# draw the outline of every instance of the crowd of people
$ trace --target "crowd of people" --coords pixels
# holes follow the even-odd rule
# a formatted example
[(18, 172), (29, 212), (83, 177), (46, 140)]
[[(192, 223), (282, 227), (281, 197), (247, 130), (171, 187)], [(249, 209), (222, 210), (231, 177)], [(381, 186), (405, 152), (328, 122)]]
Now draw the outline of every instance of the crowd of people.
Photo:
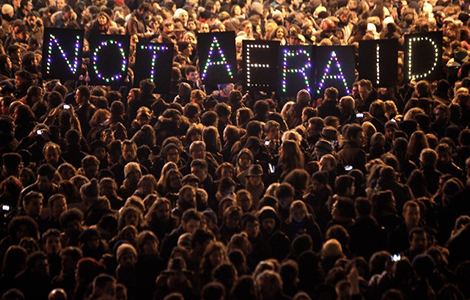
[[(168, 1), (104, 0), (15, 0), (1, 1), (0, 56), (0, 222), (0, 295), (2, 300), (163, 299), (247, 300), (370, 299), (392, 300), (423, 299), (470, 299), (470, 61), (470, 1), (429, 0), (424, 1), (356, 0), (320, 1), (274, 0), (262, 2), (247, 0)], [(238, 60), (241, 67), (241, 44), (244, 39), (275, 40), (284, 45), (356, 45), (366, 39), (398, 39), (402, 45), (405, 33), (443, 31), (443, 68), (438, 81), (404, 81), (403, 48), (399, 54), (397, 82), (389, 87), (374, 87), (369, 79), (356, 80), (349, 95), (341, 97), (337, 88), (327, 87), (320, 99), (313, 99), (306, 90), (299, 90), (296, 97), (288, 98), (259, 90), (242, 91), (243, 75), (237, 82), (206, 87), (199, 77), (196, 34), (235, 30)], [(114, 87), (90, 86), (84, 81), (44, 80), (40, 70), (44, 27), (84, 29), (86, 38), (94, 33), (131, 35), (128, 86)], [(156, 95), (154, 83), (148, 78), (134, 85), (132, 68), (135, 61), (135, 44), (140, 41), (174, 43), (175, 51), (170, 92)], [(82, 71), (85, 76), (90, 53), (85, 45)]]

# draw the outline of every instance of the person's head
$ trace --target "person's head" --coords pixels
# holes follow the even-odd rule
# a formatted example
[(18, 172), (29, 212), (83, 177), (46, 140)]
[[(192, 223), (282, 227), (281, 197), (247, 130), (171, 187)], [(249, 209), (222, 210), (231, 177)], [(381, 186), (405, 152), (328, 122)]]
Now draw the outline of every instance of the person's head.
[(66, 234), (73, 236), (78, 235), (83, 229), (83, 224), (84, 216), (81, 210), (80, 210), (76, 208), (72, 208), (62, 213), (59, 220), (61, 228), (65, 233)]
[(153, 219), (159, 220), (163, 222), (165, 222), (169, 220), (171, 211), (170, 212), (171, 206), (171, 204), (169, 200), (165, 198), (158, 198), (152, 205), (149, 210), (145, 218), (147, 223), (152, 222)]
[(48, 142), (43, 148), (43, 154), (46, 162), (54, 166), (58, 164), (60, 155), (61, 155), (61, 151), (60, 146), (55, 143), (51, 142)]
[(134, 267), (137, 261), (137, 250), (132, 245), (127, 243), (123, 243), (118, 247), (116, 257), (117, 255), (117, 260), (120, 266), (124, 268), (129, 268)]
[(86, 86), (81, 86), (77, 88), (75, 95), (75, 100), (78, 105), (82, 105), (88, 103), (91, 95), (91, 93), (90, 89)]
[(206, 154), (206, 146), (205, 142), (201, 141), (196, 141), (192, 142), (189, 148), (189, 155), (193, 160), (198, 159), (200, 159), (205, 160)]
[(435, 149), (436, 152), (438, 157), (437, 163), (440, 165), (446, 165), (452, 162), (452, 150), (448, 143), (440, 143)]
[(265, 270), (255, 278), (256, 289), (260, 299), (274, 299), (277, 295), (281, 293), (282, 289), (282, 280), (280, 275), (274, 271), (270, 270)]
[(423, 253), (428, 247), (428, 241), (429, 243), (428, 237), (426, 232), (423, 228), (419, 227), (414, 227), (409, 233), (409, 235), (410, 249), (416, 253)]
[(438, 157), (437, 153), (433, 149), (427, 148), (425, 149), (423, 149), (420, 154), (420, 161), (422, 166), (426, 168), (427, 167), (428, 167), (432, 168), (436, 166)]
[(409, 200), (404, 204), (403, 209), (403, 217), (405, 221), (406, 226), (410, 229), (414, 227), (420, 226), (419, 225), (420, 219), (421, 217), (420, 208), (419, 204), (415, 201), (413, 200)]
[(137, 155), (137, 146), (134, 141), (126, 140), (122, 142), (121, 149), (121, 154), (123, 159), (127, 162), (134, 161)]
[(309, 214), (306, 206), (304, 202), (300, 200), (293, 201), (290, 207), (290, 213), (289, 218), (291, 222), (293, 221), (299, 223), (303, 221)]
[(60, 255), (60, 256), (62, 260), (62, 272), (67, 275), (69, 275), (74, 274), (77, 267), (77, 265), (79, 261), (83, 256), (81, 249), (77, 247), (70, 246), (61, 250)]
[(364, 145), (366, 141), (366, 137), (364, 132), (363, 127), (357, 124), (352, 124), (348, 126), (346, 130), (345, 135), (346, 140), (356, 142), (359, 146), (363, 146)]
[(96, 177), (98, 174), (100, 163), (100, 161), (93, 155), (87, 155), (82, 159), (81, 163), (82, 169), (84, 173), (83, 175), (90, 179), (90, 180)]
[(198, 73), (196, 67), (195, 67), (191, 65), (189, 66), (187, 66), (185, 70), (185, 75), (187, 80), (196, 83), (198, 80)]
[(260, 232), (260, 223), (258, 219), (254, 214), (250, 213), (246, 213), (242, 216), (241, 223), (241, 227), (243, 231), (247, 234), (249, 239), (254, 239), (258, 237)]
[(252, 196), (250, 192), (244, 189), (240, 189), (242, 190), (237, 191), (236, 196), (236, 200), (238, 204), (241, 208), (244, 213), (251, 211), (251, 210), (253, 206), (253, 200)]
[(109, 275), (105, 274), (101, 274), (94, 278), (92, 286), (93, 290), (92, 294), (97, 298), (106, 297), (114, 298), (116, 293), (116, 279), (113, 277)]
[(44, 196), (40, 193), (35, 191), (31, 191), (24, 196), (22, 205), (26, 215), (33, 218), (34, 219), (39, 218), (42, 212), (43, 206), (43, 202)]
[(43, 276), (49, 276), (49, 264), (48, 259), (46, 254), (40, 251), (38, 251), (31, 253), (28, 257), (26, 263), (26, 269), (30, 271), (32, 273), (36, 275)]
[(61, 243), (60, 239), (61, 235), (60, 231), (56, 229), (48, 229), (42, 236), (42, 240), (44, 247), (44, 252), (48, 255), (58, 255), (62, 249)]
[(349, 175), (341, 175), (336, 178), (335, 183), (335, 187), (336, 193), (340, 196), (351, 197), (354, 195), (355, 191), (355, 184), (354, 186), (355, 181), (354, 177), (353, 177)]
[(359, 86), (358, 90), (360, 98), (364, 101), (368, 98), (371, 93), (373, 89), (373, 86), (371, 81), (366, 79), (363, 79), (359, 81)]
[(196, 229), (201, 227), (203, 219), (201, 213), (194, 209), (188, 209), (183, 213), (181, 221), (181, 225), (182, 229), (186, 232), (193, 233)]
[(295, 191), (291, 184), (287, 183), (284, 182), (279, 185), (275, 192), (275, 196), (279, 201), (280, 206), (285, 209), (289, 209), (289, 208), (291, 204), (294, 200)]

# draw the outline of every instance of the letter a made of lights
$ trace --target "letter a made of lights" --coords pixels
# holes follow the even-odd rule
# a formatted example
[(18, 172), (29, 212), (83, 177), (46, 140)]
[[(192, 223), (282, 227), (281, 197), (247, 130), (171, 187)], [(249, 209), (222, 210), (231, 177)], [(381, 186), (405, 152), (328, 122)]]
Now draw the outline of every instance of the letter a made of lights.
[[(439, 59), (439, 49), (437, 44), (434, 40), (429, 37), (413, 37), (408, 40), (408, 78), (411, 80), (415, 80), (419, 78), (425, 78), (429, 76), (435, 69), (438, 63)], [(426, 72), (422, 74), (412, 74), (412, 55), (413, 43), (419, 41), (425, 41), (429, 42), (432, 46), (434, 51), (434, 59), (432, 67)]]
[(108, 47), (112, 45), (116, 45), (119, 49), (119, 52), (122, 59), (121, 64), (121, 69), (122, 73), (127, 71), (127, 64), (126, 55), (122, 43), (114, 40), (109, 40), (107, 41), (102, 41), (93, 51), (92, 63), (93, 67), (95, 73), (99, 79), (108, 83), (116, 81), (119, 82), (122, 78), (122, 74), (115, 74), (109, 77), (103, 76), (99, 70), (97, 65), (98, 59), (98, 54), (103, 48)]
[[(231, 67), (228, 63), (223, 51), (220, 46), (220, 44), (215, 36), (214, 36), (211, 44), (209, 50), (207, 59), (203, 71), (201, 75), (202, 80), (204, 80), (207, 75), (208, 70), (210, 66), (214, 66), (225, 65), (226, 68), (229, 76), (232, 80), (233, 78), (233, 72), (231, 71)], [(218, 53), (221, 59), (221, 61), (212, 61), (212, 57), (214, 53), (214, 51)]]
[(46, 73), (49, 74), (51, 73), (52, 55), (52, 49), (54, 45), (56, 45), (61, 55), (64, 59), (71, 72), (75, 75), (78, 69), (79, 61), (80, 39), (80, 35), (77, 35), (74, 47), (74, 58), (73, 63), (68, 59), (67, 54), (63, 49), (58, 40), (53, 34), (49, 34), (48, 50), (46, 64)]
[[(324, 84), (326, 80), (341, 80), (344, 85), (347, 94), (349, 95), (350, 93), (347, 82), (342, 69), (341, 64), (340, 64), (335, 51), (331, 51), (330, 57), (328, 61), (321, 79), (319, 83), (318, 84), (317, 94), (320, 94), (323, 89)], [(336, 75), (332, 75), (330, 74), (331, 68), (333, 62), (334, 62), (340, 74)]]
[(169, 50), (170, 49), (166, 46), (146, 45), (141, 45), (140, 48), (142, 50), (147, 50), (152, 52), (151, 64), (150, 75), (150, 79), (153, 83), (154, 82), (155, 70), (156, 67), (157, 53)]
[[(311, 62), (310, 53), (306, 50), (298, 49), (300, 50), (293, 50), (283, 49), (282, 82), (282, 90), (285, 94), (287, 91), (287, 75), (290, 73), (300, 73), (303, 78), (305, 82), (305, 88), (309, 93), (311, 92), (310, 83), (308, 77), (307, 69), (309, 69), (312, 67)], [(307, 60), (304, 66), (300, 68), (287, 68), (287, 62), (289, 57), (297, 57), (301, 55), (306, 55)]]

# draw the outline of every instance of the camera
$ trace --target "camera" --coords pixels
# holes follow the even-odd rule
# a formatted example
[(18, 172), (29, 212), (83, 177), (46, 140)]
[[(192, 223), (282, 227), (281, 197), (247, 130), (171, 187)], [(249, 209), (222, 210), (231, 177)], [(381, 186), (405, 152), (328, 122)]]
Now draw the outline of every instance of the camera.
[(364, 116), (364, 114), (362, 113), (357, 113), (356, 116), (356, 118), (363, 118)]
[(70, 105), (66, 104), (64, 104), (63, 107), (64, 110), (69, 110), (70, 109)]
[(37, 136), (38, 135), (42, 135), (44, 132), (44, 131), (40, 129), (36, 131)]

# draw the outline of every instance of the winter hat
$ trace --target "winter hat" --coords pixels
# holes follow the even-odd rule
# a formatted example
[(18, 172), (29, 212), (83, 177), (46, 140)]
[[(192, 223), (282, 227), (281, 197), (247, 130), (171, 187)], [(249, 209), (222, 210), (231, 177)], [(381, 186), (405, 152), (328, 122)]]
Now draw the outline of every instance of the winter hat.
[(134, 255), (137, 259), (137, 252), (135, 248), (135, 247), (130, 244), (126, 243), (125, 243), (123, 244), (122, 244), (118, 247), (116, 256), (118, 261), (119, 261), (122, 256), (129, 253)]
[(324, 138), (330, 141), (339, 139), (338, 138), (338, 131), (332, 126), (326, 126), (322, 129), (321, 136)]
[(96, 199), (99, 195), (99, 185), (98, 181), (94, 178), (89, 182), (84, 184), (80, 189), (80, 191), (84, 196), (89, 197), (96, 197)]
[(253, 164), (249, 167), (248, 171), (248, 175), (247, 173), (246, 177), (257, 176), (262, 176), (263, 174), (263, 170), (261, 166), (262, 165), (257, 164)]
[(332, 144), (330, 141), (322, 139), (320, 139), (315, 145), (315, 149), (328, 153), (334, 152), (333, 151), (334, 149)]

